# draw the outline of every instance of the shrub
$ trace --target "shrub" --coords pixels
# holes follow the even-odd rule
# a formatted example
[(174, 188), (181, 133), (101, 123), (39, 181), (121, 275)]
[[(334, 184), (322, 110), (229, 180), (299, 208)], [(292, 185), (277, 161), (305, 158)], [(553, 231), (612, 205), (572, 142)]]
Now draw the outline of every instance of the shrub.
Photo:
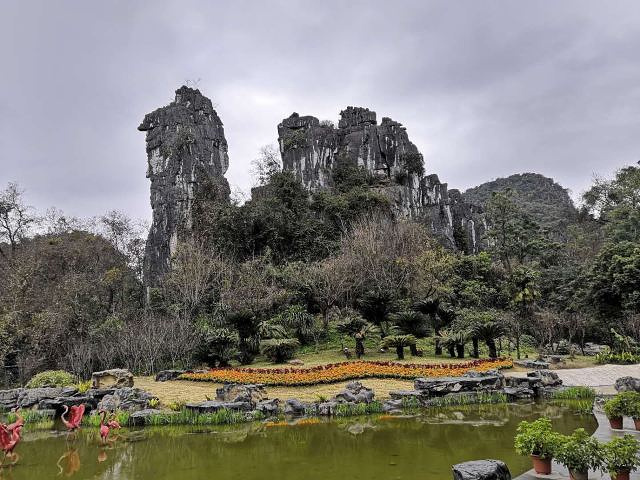
[(198, 346), (197, 357), (200, 360), (205, 361), (211, 366), (228, 366), (230, 361), (237, 353), (237, 348), (239, 343), (237, 335), (229, 329), (225, 328), (212, 328), (205, 331), (202, 343)]
[(77, 389), (79, 393), (84, 393), (88, 391), (91, 388), (92, 384), (91, 380), (86, 380), (88, 381), (82, 381), (75, 384), (75, 386)]
[(580, 428), (573, 432), (570, 436), (561, 436), (561, 442), (555, 456), (558, 461), (567, 467), (570, 471), (584, 472), (590, 469), (598, 469), (603, 463), (601, 444), (596, 439), (588, 435), (584, 429)]
[(615, 418), (629, 416), (636, 418), (640, 418), (640, 393), (632, 391), (620, 393), (605, 403), (603, 408), (608, 418)]
[(404, 348), (408, 346), (416, 345), (416, 339), (414, 335), (391, 335), (384, 338), (381, 345), (384, 348), (396, 348), (397, 359), (404, 359)]
[(41, 372), (33, 376), (26, 385), (27, 388), (50, 387), (63, 387), (75, 385), (76, 380), (75, 376), (68, 372), (61, 370), (50, 370)]
[(617, 472), (627, 470), (633, 470), (640, 466), (640, 461), (637, 456), (640, 445), (632, 435), (626, 434), (622, 437), (618, 437), (613, 439), (604, 445), (604, 464), (609, 472)]
[(552, 430), (551, 420), (543, 417), (532, 422), (522, 421), (518, 426), (516, 435), (514, 441), (514, 446), (517, 453), (521, 455), (536, 455), (542, 458), (551, 458), (555, 455), (559, 448), (561, 440), (561, 435)]
[(636, 364), (640, 363), (640, 355), (635, 354), (630, 352), (614, 353), (608, 352), (600, 352), (595, 357), (595, 362), (598, 364)]
[(262, 341), (262, 352), (268, 359), (274, 363), (282, 363), (294, 357), (295, 352), (300, 345), (299, 341), (296, 339), (290, 338), (288, 339), (274, 339)]

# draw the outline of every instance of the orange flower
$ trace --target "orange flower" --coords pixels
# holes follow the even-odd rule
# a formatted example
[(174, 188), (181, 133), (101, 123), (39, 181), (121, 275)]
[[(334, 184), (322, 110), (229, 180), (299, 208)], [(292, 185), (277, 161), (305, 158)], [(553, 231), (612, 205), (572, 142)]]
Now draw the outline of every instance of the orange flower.
[(510, 368), (514, 365), (512, 359), (489, 359), (458, 363), (428, 364), (404, 364), (393, 362), (356, 361), (337, 363), (308, 368), (217, 368), (201, 373), (186, 373), (180, 376), (180, 379), (221, 383), (258, 383), (273, 386), (293, 386), (312, 385), (324, 383), (334, 383), (353, 379), (376, 378), (414, 379), (418, 377), (462, 376), (470, 370), (483, 371), (494, 369)]

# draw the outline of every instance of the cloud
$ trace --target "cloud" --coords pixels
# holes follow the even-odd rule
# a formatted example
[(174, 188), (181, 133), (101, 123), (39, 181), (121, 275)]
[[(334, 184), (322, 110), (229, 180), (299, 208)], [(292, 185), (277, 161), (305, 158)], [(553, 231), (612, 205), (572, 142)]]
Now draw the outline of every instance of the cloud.
[(249, 165), (262, 145), (275, 142), (277, 123), (293, 111), (334, 120), (346, 105), (366, 106), (403, 123), (427, 160), (427, 169), (454, 187), (464, 188), (516, 172), (535, 171), (551, 176), (578, 194), (588, 186), (594, 173), (609, 175), (618, 167), (637, 161), (640, 152), (636, 118), (640, 107), (640, 66), (635, 59), (640, 48), (639, 5), (633, 1), (603, 2), (419, 1), (232, 2), (174, 1), (53, 2), (29, 0), (4, 4), (0, 27), (0, 50), (3, 66), (0, 82), (0, 183), (16, 180), (27, 189), (29, 201), (42, 209), (54, 205), (74, 215), (91, 216), (115, 208), (145, 219), (149, 216), (149, 195), (143, 134), (135, 130), (144, 114), (171, 101), (175, 89), (188, 80), (199, 80), (199, 88), (213, 100), (223, 121), (230, 150), (229, 181), (247, 192), (250, 187)]

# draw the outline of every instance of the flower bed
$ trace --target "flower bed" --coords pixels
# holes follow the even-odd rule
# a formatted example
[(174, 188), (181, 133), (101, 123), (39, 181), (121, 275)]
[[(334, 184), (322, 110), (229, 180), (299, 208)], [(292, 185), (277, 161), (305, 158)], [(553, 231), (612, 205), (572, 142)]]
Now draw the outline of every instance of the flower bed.
[(408, 364), (393, 362), (358, 361), (350, 362), (342, 362), (307, 368), (217, 368), (208, 371), (182, 374), (179, 378), (184, 380), (205, 381), (220, 383), (232, 383), (247, 384), (256, 383), (274, 386), (299, 386), (338, 382), (355, 379), (374, 378), (412, 379), (420, 377), (462, 376), (470, 370), (483, 371), (494, 369), (510, 368), (514, 365), (512, 359), (487, 359), (461, 363), (439, 364)]

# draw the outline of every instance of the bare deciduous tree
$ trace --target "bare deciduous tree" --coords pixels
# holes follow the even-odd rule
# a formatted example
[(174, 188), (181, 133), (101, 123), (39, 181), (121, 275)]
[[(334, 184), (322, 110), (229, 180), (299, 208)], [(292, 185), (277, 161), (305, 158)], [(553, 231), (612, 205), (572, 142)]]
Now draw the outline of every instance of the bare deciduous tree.
[[(9, 183), (6, 189), (0, 192), (0, 241), (4, 240), (8, 242), (10, 246), (11, 253), (14, 254), (18, 244), (22, 238), (26, 237), (31, 227), (37, 222), (37, 218), (33, 212), (33, 208), (25, 204), (22, 197), (24, 191), (20, 189), (16, 183)], [(0, 255), (7, 256), (3, 249), (0, 243)]]

